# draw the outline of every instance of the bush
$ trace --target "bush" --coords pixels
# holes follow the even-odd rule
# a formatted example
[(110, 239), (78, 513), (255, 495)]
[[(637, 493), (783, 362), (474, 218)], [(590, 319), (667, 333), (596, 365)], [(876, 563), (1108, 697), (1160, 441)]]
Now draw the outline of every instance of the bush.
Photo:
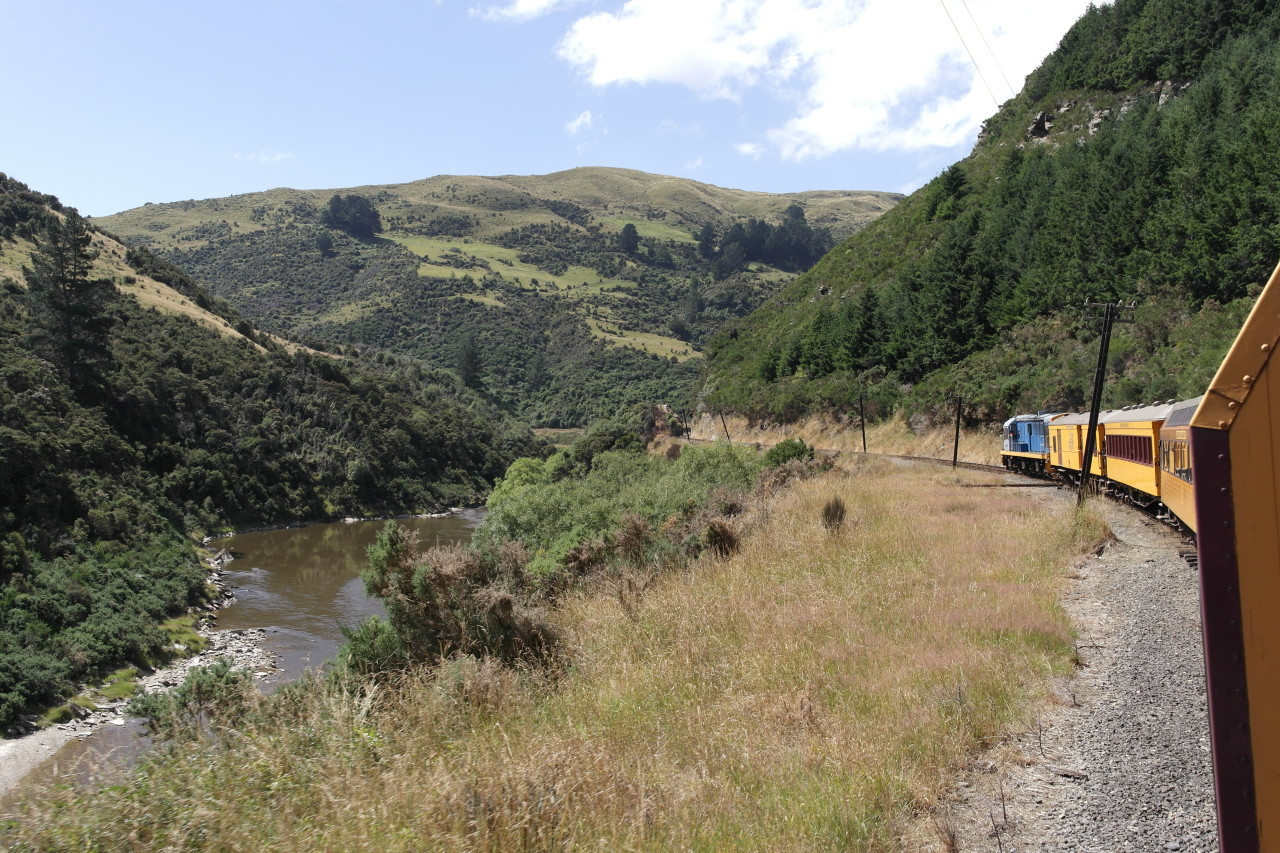
[(792, 460), (807, 460), (813, 458), (814, 450), (799, 439), (786, 439), (772, 447), (765, 453), (765, 466), (770, 467), (777, 467), (783, 465)]
[(146, 694), (133, 700), (128, 707), (129, 714), (148, 718), (150, 730), (167, 738), (193, 737), (207, 724), (226, 725), (241, 717), (257, 694), (250, 673), (243, 669), (233, 669), (229, 659), (224, 658), (211, 665), (191, 668), (181, 685), (170, 692)]
[(499, 549), (484, 555), (458, 543), (418, 550), (416, 536), (390, 520), (369, 549), (369, 564), (363, 574), (367, 592), (382, 599), (387, 606), (391, 636), (377, 623), (367, 622), (351, 636), (356, 643), (343, 657), (356, 668), (369, 672), (375, 667), (421, 661), (437, 661), (458, 654), (494, 656), (504, 660), (545, 660), (554, 653), (558, 640), (553, 630), (536, 611), (522, 603), (502, 584), (523, 569), (512, 565), (516, 553), (511, 549)]
[(402, 669), (410, 663), (411, 659), (396, 633), (388, 622), (376, 616), (371, 616), (354, 629), (342, 628), (345, 641), (338, 655), (338, 669), (360, 676), (367, 676)]
[(648, 454), (640, 450), (609, 450), (591, 455), (590, 469), (577, 477), (566, 476), (563, 467), (577, 453), (557, 454), (544, 462), (528, 458), (513, 464), (488, 501), (489, 512), (474, 541), (484, 551), (507, 541), (522, 541), (531, 553), (530, 573), (546, 581), (564, 571), (577, 575), (606, 562), (617, 553), (614, 532), (622, 526), (624, 517), (633, 515), (655, 529), (673, 517), (684, 520), (722, 491), (731, 495), (750, 491), (761, 468), (761, 458), (752, 448), (721, 443), (704, 446), (688, 446), (676, 460)]
[(838, 530), (842, 526), (846, 516), (846, 506), (842, 498), (838, 496), (832, 498), (825, 503), (822, 512), (822, 521), (824, 528), (830, 531)]

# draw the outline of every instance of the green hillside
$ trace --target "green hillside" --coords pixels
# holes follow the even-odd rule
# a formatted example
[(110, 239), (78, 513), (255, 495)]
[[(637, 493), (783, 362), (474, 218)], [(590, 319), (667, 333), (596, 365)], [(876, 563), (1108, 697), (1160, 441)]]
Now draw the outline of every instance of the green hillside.
[(973, 153), (834, 250), (755, 314), (724, 329), (711, 343), (707, 401), (717, 407), (784, 421), (816, 409), (849, 407), (865, 392), (881, 412), (903, 404), (912, 412), (938, 411), (958, 392), (973, 418), (988, 420), (1038, 408), (1079, 409), (1084, 403), (1096, 356), (1096, 328), (1082, 307), (1087, 300), (1135, 301), (1134, 322), (1119, 329), (1113, 342), (1107, 404), (1116, 405), (1201, 394), (1255, 295), (1280, 257), (1280, 166), (1272, 151), (1280, 132), (1280, 9), (1263, 2), (1226, 3), (1215, 0), (1119, 0), (1090, 10), (1027, 81), (1024, 91), (989, 119)]
[(0, 731), (23, 709), (54, 701), (81, 681), (122, 663), (154, 661), (167, 643), (155, 622), (200, 601), (206, 575), (188, 540), (215, 529), (378, 513), (436, 510), (480, 499), (514, 458), (540, 452), (540, 442), (454, 378), (406, 359), (327, 355), (275, 340), (205, 293), (183, 272), (143, 250), (131, 250), (92, 230), (71, 209), (0, 174)]
[[(354, 344), (417, 357), (457, 372), (501, 406), (543, 426), (574, 426), (637, 404), (690, 396), (698, 375), (701, 345), (725, 322), (749, 313), (830, 247), (893, 206), (899, 197), (892, 193), (825, 191), (777, 195), (725, 189), (682, 179), (620, 169), (584, 168), (543, 176), (437, 177), (405, 184), (313, 191), (282, 189), (221, 199), (148, 205), (95, 221), (131, 245), (146, 247), (183, 267), (268, 331), (307, 340)], [(361, 214), (350, 218), (345, 201), (355, 197)]]

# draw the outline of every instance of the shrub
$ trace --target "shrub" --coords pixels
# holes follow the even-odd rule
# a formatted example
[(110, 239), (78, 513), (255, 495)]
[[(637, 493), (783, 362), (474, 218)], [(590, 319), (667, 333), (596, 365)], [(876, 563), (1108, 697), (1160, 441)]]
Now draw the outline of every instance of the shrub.
[(802, 439), (786, 439), (772, 447), (765, 455), (765, 466), (770, 467), (778, 467), (792, 460), (807, 460), (813, 458), (814, 452)]
[(718, 557), (725, 558), (735, 552), (740, 544), (736, 529), (731, 522), (721, 519), (713, 519), (707, 523), (704, 533), (705, 546)]
[(195, 736), (205, 724), (228, 724), (241, 717), (257, 694), (250, 673), (243, 669), (233, 669), (229, 659), (224, 658), (209, 666), (191, 668), (180, 686), (166, 693), (145, 694), (133, 700), (129, 706), (129, 714), (148, 718), (151, 731), (170, 738)]
[(822, 521), (824, 528), (830, 531), (836, 531), (842, 526), (846, 516), (846, 506), (842, 498), (837, 496), (828, 500), (824, 505), (822, 512)]
[(358, 644), (345, 657), (358, 668), (421, 661), (437, 661), (457, 654), (492, 655), (505, 660), (548, 659), (558, 645), (554, 631), (537, 612), (523, 605), (501, 582), (498, 572), (506, 572), (508, 584), (523, 570), (518, 549), (508, 547), (488, 556), (457, 543), (418, 550), (416, 536), (390, 520), (369, 549), (369, 562), (363, 576), (368, 592), (381, 598), (387, 607), (392, 637), (380, 626), (367, 622), (353, 634)]
[(339, 669), (362, 677), (402, 669), (412, 662), (397, 634), (387, 621), (376, 616), (371, 616), (355, 628), (342, 627), (345, 642), (339, 652), (337, 660)]

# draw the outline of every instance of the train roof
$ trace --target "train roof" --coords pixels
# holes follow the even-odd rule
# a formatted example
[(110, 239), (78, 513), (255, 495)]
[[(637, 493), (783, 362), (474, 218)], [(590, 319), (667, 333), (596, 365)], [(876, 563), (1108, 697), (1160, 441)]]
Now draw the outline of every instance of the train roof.
[(1154, 421), (1164, 421), (1174, 406), (1173, 401), (1165, 403), (1159, 403), (1147, 406), (1134, 407), (1112, 410), (1100, 415), (1099, 423), (1116, 423)]
[[(1166, 420), (1172, 412), (1193, 401), (1174, 402), (1171, 401), (1144, 406), (1137, 406), (1105, 410), (1099, 413), (1099, 423), (1119, 423)], [(1054, 426), (1088, 425), (1089, 419), (1089, 412), (1065, 415), (1052, 421)], [(1190, 411), (1196, 410), (1193, 404)]]
[(1201, 396), (1175, 403), (1165, 420), (1165, 427), (1179, 427), (1189, 425), (1196, 410), (1203, 398), (1203, 394)]
[(1043, 422), (1047, 423), (1053, 421), (1063, 416), (1063, 413), (1049, 411), (1032, 414), (1022, 414), (1014, 416), (1003, 422), (1006, 429), (1011, 423), (1020, 422)]

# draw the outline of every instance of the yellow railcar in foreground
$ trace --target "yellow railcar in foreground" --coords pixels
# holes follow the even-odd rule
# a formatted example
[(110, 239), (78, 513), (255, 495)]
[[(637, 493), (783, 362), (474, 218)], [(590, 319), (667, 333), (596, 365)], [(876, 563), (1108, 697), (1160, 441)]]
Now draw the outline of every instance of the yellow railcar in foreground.
[(1195, 508), (1212, 743), (1221, 853), (1280, 853), (1280, 445), (1280, 361), (1272, 357), (1280, 341), (1280, 269), (1276, 269), (1190, 422), (1191, 466), (1194, 472)]

